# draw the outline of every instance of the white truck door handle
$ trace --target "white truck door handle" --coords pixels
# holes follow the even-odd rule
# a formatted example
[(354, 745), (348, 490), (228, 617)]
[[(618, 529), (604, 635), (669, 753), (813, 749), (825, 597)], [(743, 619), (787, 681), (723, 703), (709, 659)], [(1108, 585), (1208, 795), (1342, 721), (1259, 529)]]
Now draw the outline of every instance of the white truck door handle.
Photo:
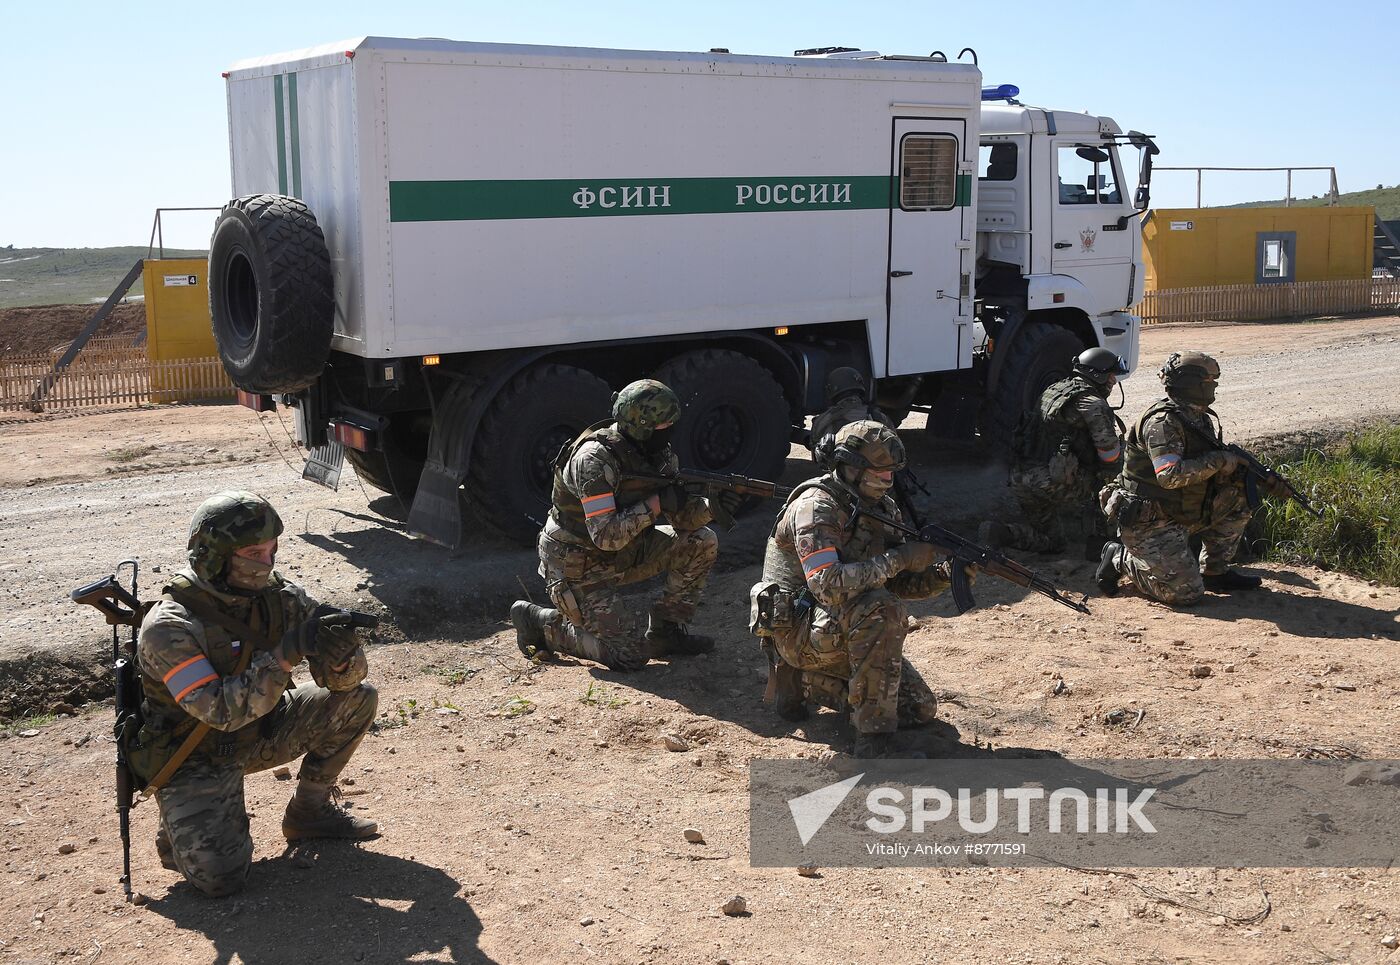
[(1056, 249), (1066, 249), (1072, 247), (1072, 243), (1068, 242), (1057, 242), (1052, 246)]
[(900, 270), (893, 270), (889, 272), (890, 277), (894, 278), (908, 276), (913, 274), (912, 271)]

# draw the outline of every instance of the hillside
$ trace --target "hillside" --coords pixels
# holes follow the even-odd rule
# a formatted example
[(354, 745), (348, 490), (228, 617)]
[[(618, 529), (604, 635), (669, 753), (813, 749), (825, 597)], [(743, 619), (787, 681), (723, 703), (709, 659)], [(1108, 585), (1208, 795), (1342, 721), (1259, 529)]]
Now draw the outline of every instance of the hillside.
[[(147, 246), (133, 246), (98, 248), (20, 248), (0, 246), (0, 308), (27, 306), (100, 302), (107, 297), (137, 260), (148, 255)], [(168, 249), (164, 253), (167, 258), (188, 257), (205, 257), (205, 251)], [(142, 287), (139, 279), (129, 293), (129, 297), (142, 295)]]
[[(1369, 206), (1377, 208), (1382, 219), (1388, 221), (1400, 219), (1400, 185), (1339, 194), (1338, 204), (1342, 206)], [(1275, 207), (1284, 205), (1284, 199), (1271, 200), (1220, 206), (1223, 207)], [(1314, 207), (1326, 206), (1327, 202), (1325, 197), (1319, 196), (1305, 199), (1294, 198), (1293, 204), (1297, 206)]]

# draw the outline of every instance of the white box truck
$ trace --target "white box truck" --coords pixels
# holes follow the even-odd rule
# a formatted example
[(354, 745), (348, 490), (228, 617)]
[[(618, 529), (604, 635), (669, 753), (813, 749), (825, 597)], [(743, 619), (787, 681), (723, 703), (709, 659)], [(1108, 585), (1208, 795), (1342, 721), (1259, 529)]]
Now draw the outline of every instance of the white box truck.
[(458, 542), (463, 508), (507, 533), (531, 538), (547, 507), (550, 465), (559, 446), (608, 413), (611, 391), (646, 374), (670, 384), (686, 405), (674, 442), (684, 466), (768, 478), (776, 476), (806, 415), (822, 409), (826, 373), (845, 364), (869, 373), (894, 414), (932, 407), (934, 422), (959, 409), (978, 411), (984, 434), (1003, 438), (1035, 397), (1085, 346), (1105, 346), (1135, 363), (1141, 270), (1138, 227), (1154, 146), (1133, 133), (1145, 156), (1136, 201), (1125, 191), (1117, 146), (1128, 140), (1110, 119), (1025, 107), (994, 89), (1004, 106), (987, 107), (976, 65), (834, 47), (779, 56), (585, 49), (370, 37), (237, 63), (226, 75), (234, 196), (215, 227), (210, 256), (211, 313), (221, 357), (248, 404), (294, 406), (299, 441), (311, 449), (307, 477), (334, 483), (344, 454), (364, 480), (411, 503), (410, 529), (447, 545)]

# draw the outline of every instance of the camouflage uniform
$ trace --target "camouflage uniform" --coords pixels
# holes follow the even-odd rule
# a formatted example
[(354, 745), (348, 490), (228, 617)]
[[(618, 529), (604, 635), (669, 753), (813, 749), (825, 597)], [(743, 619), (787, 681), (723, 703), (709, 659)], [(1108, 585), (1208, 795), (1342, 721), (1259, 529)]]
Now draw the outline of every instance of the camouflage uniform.
[[(636, 426), (670, 425), (680, 413), (674, 395), (659, 383), (645, 379), (624, 389), (615, 405), (616, 422), (592, 427), (562, 452), (556, 463), (550, 516), (538, 540), (540, 572), (555, 610), (535, 610), (531, 617), (520, 616), (521, 600), (512, 611), (512, 620), (522, 619), (538, 628), (548, 651), (586, 658), (620, 670), (640, 669), (650, 656), (664, 656), (655, 633), (660, 625), (674, 628), (673, 641), (713, 644), (706, 638), (690, 635), (683, 628), (693, 617), (719, 550), (716, 534), (706, 525), (713, 517), (707, 498), (686, 495), (669, 511), (652, 512), (647, 498), (669, 488), (667, 483), (633, 477), (634, 472), (673, 474), (679, 468), (676, 456), (664, 442), (649, 447), (624, 433), (623, 420), (630, 420), (632, 433), (652, 435)], [(665, 573), (662, 598), (650, 608), (649, 630), (622, 604), (616, 589)], [(653, 404), (653, 396), (663, 397), (664, 404)]]
[[(272, 572), (266, 588), (256, 593), (225, 592), (211, 582), (194, 549), (195, 536), (192, 531), (192, 566), (177, 574), (141, 624), (137, 654), (143, 691), (142, 727), (128, 747), (131, 766), (143, 783), (152, 780), (200, 721), (211, 729), (156, 795), (161, 820), (156, 842), (163, 864), (181, 872), (192, 884), (210, 896), (226, 895), (242, 888), (250, 867), (253, 848), (243, 794), (243, 775), (278, 766), (303, 755), (298, 788), (332, 786), (374, 719), (378, 699), (374, 688), (364, 683), (368, 667), (363, 648), (357, 647), (338, 671), (317, 657), (307, 658), (315, 683), (295, 687), (273, 653), (284, 633), (311, 618), (317, 604), (298, 587)], [(196, 615), (228, 617), (253, 631), (253, 637)]]
[(1020, 509), (1020, 521), (1006, 523), (1006, 545), (1039, 552), (1059, 552), (1067, 541), (1067, 518), (1078, 525), (1101, 514), (1096, 498), (1105, 481), (1119, 472), (1121, 449), (1117, 418), (1098, 388), (1078, 374), (1049, 386), (1041, 397), (1035, 421), (1008, 481)]
[[(754, 593), (775, 587), (795, 602), (781, 608), (794, 612), (793, 626), (773, 627), (767, 635), (782, 662), (803, 672), (803, 685), (808, 699), (850, 712), (852, 724), (860, 734), (881, 734), (934, 719), (937, 698), (902, 653), (909, 615), (903, 600), (928, 598), (945, 589), (949, 581), (946, 563), (918, 573), (904, 571), (898, 555), (889, 551), (904, 542), (904, 535), (855, 512), (861, 496), (834, 472), (798, 486), (779, 517), (767, 545), (762, 579)], [(888, 496), (866, 508), (902, 522), (896, 502)]]
[[(1224, 575), (1229, 569), (1251, 515), (1240, 473), (1220, 474), (1229, 463), (1227, 455), (1184, 427), (1187, 422), (1214, 439), (1215, 432), (1206, 407), (1181, 404), (1169, 398), (1157, 402), (1145, 412), (1129, 435), (1122, 481), (1117, 489), (1105, 490), (1105, 511), (1118, 522), (1123, 545), (1112, 562), (1144, 595), (1172, 605), (1191, 605), (1204, 597), (1204, 576)], [(1190, 550), (1189, 538), (1199, 534), (1202, 544), (1199, 567)]]

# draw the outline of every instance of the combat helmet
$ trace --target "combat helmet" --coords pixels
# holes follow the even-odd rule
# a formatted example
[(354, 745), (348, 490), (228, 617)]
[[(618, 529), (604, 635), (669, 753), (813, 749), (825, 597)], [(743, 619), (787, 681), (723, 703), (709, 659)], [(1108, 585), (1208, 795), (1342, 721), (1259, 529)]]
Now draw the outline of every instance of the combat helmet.
[(1219, 363), (1210, 356), (1198, 351), (1175, 352), (1166, 359), (1158, 373), (1170, 396), (1186, 403), (1207, 406), (1215, 400), (1215, 387), (1220, 375)]
[(204, 501), (197, 510), (191, 522), (187, 546), (189, 563), (196, 576), (222, 592), (232, 592), (225, 580), (229, 558), (235, 550), (276, 538), (283, 532), (283, 524), (274, 508), (262, 496), (246, 491), (226, 491), (214, 495)]
[(859, 469), (898, 470), (903, 468), (906, 462), (906, 452), (903, 444), (895, 430), (875, 420), (862, 420), (845, 425), (836, 434), (832, 458), (836, 463), (852, 466)]
[(825, 383), (825, 396), (829, 404), (835, 402), (842, 397), (854, 393), (859, 393), (863, 398), (866, 392), (866, 384), (864, 378), (857, 369), (847, 366), (843, 366), (830, 371)]
[(1119, 376), (1126, 375), (1129, 369), (1123, 359), (1107, 349), (1100, 347), (1095, 347), (1086, 350), (1078, 355), (1073, 364), (1073, 371), (1091, 383), (1105, 389), (1110, 389), (1110, 376)]
[(613, 396), (612, 416), (625, 436), (638, 442), (645, 442), (656, 432), (658, 427), (675, 423), (681, 413), (680, 401), (673, 391), (661, 382), (651, 379), (641, 379), (629, 384)]

